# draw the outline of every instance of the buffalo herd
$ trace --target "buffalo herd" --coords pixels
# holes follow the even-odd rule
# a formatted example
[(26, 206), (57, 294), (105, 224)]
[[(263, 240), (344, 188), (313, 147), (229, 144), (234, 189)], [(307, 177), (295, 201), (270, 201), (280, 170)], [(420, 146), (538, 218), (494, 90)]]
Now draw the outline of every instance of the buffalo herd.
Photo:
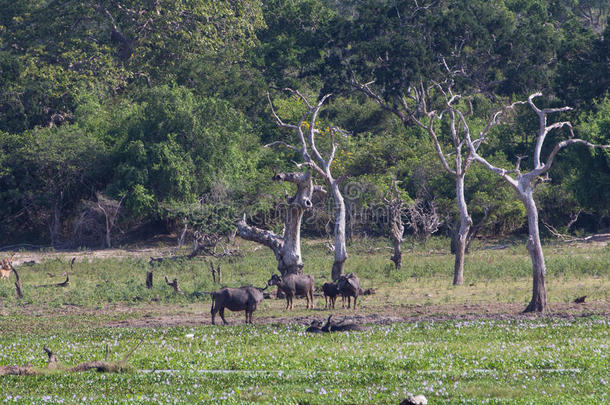
[[(308, 274), (294, 274), (290, 273), (283, 276), (274, 275), (268, 280), (267, 285), (263, 288), (248, 286), (237, 288), (222, 288), (211, 293), (212, 300), (211, 313), (212, 324), (215, 324), (215, 317), (218, 312), (224, 324), (227, 324), (224, 315), (225, 308), (234, 311), (245, 311), (246, 323), (252, 323), (252, 314), (265, 296), (264, 290), (270, 286), (274, 286), (286, 297), (286, 310), (293, 310), (293, 300), (295, 296), (305, 296), (307, 309), (314, 309), (314, 277)], [(357, 299), (363, 292), (358, 278), (355, 274), (351, 273), (346, 275), (341, 275), (339, 279), (334, 282), (327, 282), (322, 287), (322, 292), (325, 298), (325, 309), (334, 309), (336, 298), (341, 295), (344, 308), (346, 298), (348, 307), (351, 308), (351, 298), (353, 298), (353, 308), (356, 309)], [(325, 327), (321, 327), (319, 331), (324, 332), (339, 329), (330, 327), (330, 316)]]

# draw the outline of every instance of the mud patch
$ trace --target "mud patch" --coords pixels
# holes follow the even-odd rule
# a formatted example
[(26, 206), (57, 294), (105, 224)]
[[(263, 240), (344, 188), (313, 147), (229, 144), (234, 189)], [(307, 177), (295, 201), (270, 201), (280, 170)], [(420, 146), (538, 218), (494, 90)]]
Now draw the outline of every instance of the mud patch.
[[(583, 304), (552, 304), (550, 312), (542, 314), (523, 313), (524, 306), (519, 304), (510, 304), (500, 303), (480, 305), (474, 304), (454, 305), (404, 306), (383, 311), (366, 311), (354, 313), (349, 310), (312, 310), (311, 314), (290, 316), (267, 316), (260, 312), (254, 312), (254, 324), (265, 324), (296, 325), (303, 326), (310, 325), (313, 320), (324, 321), (331, 313), (336, 322), (350, 322), (361, 324), (381, 325), (396, 323), (435, 322), (463, 320), (510, 320), (553, 319), (571, 319), (595, 316), (610, 319), (610, 302), (602, 301)], [(103, 323), (106, 327), (149, 328), (160, 328), (181, 326), (191, 327), (211, 324), (210, 314), (206, 312), (183, 314), (178, 313), (166, 314), (159, 314), (143, 313), (139, 316)], [(245, 318), (242, 313), (232, 313), (226, 318), (230, 325), (245, 324)], [(138, 315), (137, 309), (131, 315)]]

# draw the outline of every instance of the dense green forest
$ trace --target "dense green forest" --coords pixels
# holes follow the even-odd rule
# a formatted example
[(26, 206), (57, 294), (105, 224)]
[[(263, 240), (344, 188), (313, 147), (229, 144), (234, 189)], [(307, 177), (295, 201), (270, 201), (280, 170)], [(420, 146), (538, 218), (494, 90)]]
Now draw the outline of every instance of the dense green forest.
[[(451, 82), (451, 91), (460, 95), (473, 132), (483, 128), (492, 110), (542, 91), (538, 102), (545, 107), (574, 107), (552, 119), (571, 122), (575, 136), (595, 144), (610, 144), (610, 33), (607, 0), (262, 0), (173, 1), (167, 0), (44, 0), (26, 1), (0, 0), (0, 246), (25, 243), (63, 247), (98, 247), (146, 238), (158, 233), (189, 232), (225, 233), (244, 212), (258, 226), (281, 231), (285, 194), (292, 186), (272, 180), (275, 173), (293, 171), (299, 154), (289, 149), (263, 147), (273, 141), (295, 142), (295, 134), (277, 126), (269, 101), (282, 119), (297, 123), (306, 107), (301, 99), (282, 90), (288, 86), (313, 99), (332, 94), (319, 116), (320, 127), (339, 126), (348, 134), (339, 138), (332, 171), (340, 179), (348, 210), (348, 235), (388, 235), (389, 220), (384, 200), (394, 179), (404, 200), (436, 212), (440, 222), (438, 232), (450, 234), (458, 224), (454, 182), (441, 165), (431, 138), (423, 129), (380, 106), (380, 101), (406, 100), (413, 89), (431, 89)], [(536, 195), (543, 231), (565, 234), (595, 233), (610, 228), (610, 151), (577, 145), (562, 150), (547, 177), (537, 187)], [(466, 198), (477, 235), (497, 237), (525, 232), (527, 225), (524, 209), (511, 187), (475, 162), (466, 175)], [(507, 120), (493, 129), (482, 150), (495, 162), (510, 165), (533, 150), (539, 122), (527, 107), (517, 107)], [(302, 229), (310, 235), (325, 237), (332, 232), (332, 203), (327, 195), (306, 213)], [(451, 152), (450, 122), (445, 115), (438, 125), (439, 142)], [(546, 152), (571, 133), (564, 127), (552, 133)], [(319, 131), (320, 147), (329, 148), (328, 131)], [(431, 91), (429, 108), (438, 105), (438, 95)], [(357, 87), (365, 82), (379, 100)], [(532, 160), (523, 159), (521, 169), (532, 168)]]

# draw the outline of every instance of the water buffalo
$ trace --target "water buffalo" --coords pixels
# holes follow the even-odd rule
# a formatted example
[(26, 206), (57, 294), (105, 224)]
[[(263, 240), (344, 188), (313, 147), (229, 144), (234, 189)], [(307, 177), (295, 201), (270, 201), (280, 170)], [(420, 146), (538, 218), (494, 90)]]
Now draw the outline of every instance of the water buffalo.
[(313, 276), (306, 274), (293, 274), (291, 273), (281, 277), (277, 275), (273, 275), (267, 283), (270, 286), (276, 285), (280, 291), (282, 291), (286, 296), (287, 306), (286, 304), (286, 309), (293, 309), (293, 299), (295, 295), (305, 295), (307, 302), (307, 308), (314, 308), (313, 294), (314, 284), (314, 280)]
[(245, 309), (246, 323), (252, 323), (252, 313), (256, 310), (257, 306), (264, 298), (262, 289), (250, 286), (236, 288), (225, 288), (212, 292), (212, 301), (211, 312), (212, 324), (215, 324), (215, 316), (218, 312), (224, 324), (228, 324), (224, 316), (224, 309), (227, 308), (232, 311), (241, 311)]
[(321, 333), (325, 332), (322, 330), (322, 322), (317, 320), (313, 320), (310, 325), (306, 330), (306, 332), (311, 333)]
[(311, 333), (321, 333), (336, 332), (359, 331), (365, 331), (370, 329), (369, 327), (356, 324), (352, 322), (344, 323), (343, 321), (338, 323), (332, 323), (331, 319), (333, 315), (329, 315), (329, 316), (325, 324), (321, 327), (321, 322), (316, 320), (312, 321), (311, 326), (306, 329), (306, 332)]
[(340, 293), (336, 283), (327, 282), (323, 284), (322, 289), (325, 299), (325, 309), (335, 308), (335, 304), (336, 298)]
[(343, 298), (343, 307), (346, 296), (348, 300), (348, 308), (350, 308), (351, 301), (351, 297), (354, 297), (354, 309), (356, 309), (356, 305), (357, 299), (361, 292), (360, 282), (358, 278), (355, 274), (351, 273), (347, 275), (343, 275), (339, 278), (337, 282), (337, 286)]

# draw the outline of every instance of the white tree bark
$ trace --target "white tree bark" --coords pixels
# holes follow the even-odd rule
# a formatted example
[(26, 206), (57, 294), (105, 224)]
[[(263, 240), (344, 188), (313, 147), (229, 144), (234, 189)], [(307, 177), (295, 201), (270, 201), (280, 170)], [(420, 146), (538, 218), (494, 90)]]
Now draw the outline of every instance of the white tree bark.
[(273, 251), (278, 262), (278, 271), (283, 275), (290, 273), (301, 274), (303, 267), (300, 239), (300, 232), (302, 217), (306, 209), (312, 208), (311, 200), (314, 189), (310, 172), (281, 173), (274, 176), (274, 180), (291, 182), (297, 185), (297, 191), (294, 196), (287, 198), (287, 210), (285, 214), (284, 231), (282, 235), (278, 235), (268, 230), (264, 230), (247, 224), (245, 216), (236, 222), (237, 229), (239, 236), (247, 240), (255, 241), (268, 247)]
[(384, 200), (388, 208), (390, 224), (390, 236), (393, 246), (394, 255), (390, 258), (394, 263), (397, 270), (401, 268), (402, 262), (402, 258), (401, 243), (403, 242), (404, 228), (404, 224), (402, 218), (404, 214), (404, 202), (399, 193), (397, 185), (398, 181), (394, 180)]
[[(378, 103), (381, 107), (399, 117), (405, 126), (413, 122), (428, 133), (434, 143), (435, 149), (444, 169), (455, 179), (456, 198), (460, 221), (460, 225), (453, 238), (455, 245), (454, 277), (453, 285), (461, 285), (464, 281), (464, 262), (468, 238), (473, 222), (468, 210), (464, 192), (464, 179), (467, 171), (473, 159), (460, 134), (461, 130), (461, 123), (455, 112), (456, 108), (453, 104), (460, 98), (452, 94), (451, 89), (446, 90), (438, 84), (433, 87), (445, 100), (444, 110), (440, 112), (429, 110), (426, 100), (428, 91), (421, 85), (417, 88), (412, 88), (408, 96), (396, 100), (391, 104), (380, 97), (369, 87), (371, 83), (363, 84), (353, 80), (352, 85)], [(435, 122), (441, 120), (444, 112), (449, 113), (449, 120), (452, 144), (455, 157), (453, 169), (447, 160), (438, 137)], [(409, 100), (417, 106), (413, 109), (406, 101)], [(466, 149), (466, 157), (463, 156), (463, 149)]]
[[(525, 174), (520, 172), (520, 163), (522, 158), (518, 158), (514, 170), (508, 170), (495, 166), (477, 153), (477, 146), (486, 141), (490, 129), (500, 122), (500, 118), (503, 113), (519, 104), (525, 104), (525, 102), (516, 102), (493, 114), (486, 126), (477, 139), (472, 140), (463, 115), (458, 112), (466, 130), (466, 139), (473, 159), (480, 163), (489, 170), (504, 178), (516, 191), (525, 208), (528, 219), (528, 229), (529, 237), (526, 245), (532, 262), (533, 274), (533, 283), (532, 298), (524, 312), (543, 312), (548, 310), (548, 305), (546, 287), (546, 269), (544, 255), (540, 239), (538, 216), (538, 211), (534, 199), (534, 192), (536, 184), (540, 176), (548, 172), (558, 152), (563, 148), (571, 144), (578, 143), (591, 147), (610, 148), (610, 145), (595, 145), (581, 139), (574, 139), (571, 123), (566, 121), (548, 124), (546, 119), (549, 114), (572, 110), (570, 107), (543, 109), (538, 108), (534, 103), (534, 98), (543, 95), (540, 93), (536, 93), (529, 96), (527, 103), (539, 117), (539, 128), (533, 153), (533, 169)], [(546, 163), (541, 157), (541, 152), (548, 133), (566, 126), (570, 132), (570, 138), (557, 143), (546, 159)]]
[[(345, 132), (336, 127), (329, 127), (331, 141), (330, 150), (327, 157), (323, 157), (317, 147), (315, 137), (320, 132), (316, 127), (316, 123), (320, 110), (331, 95), (327, 94), (316, 104), (311, 104), (307, 98), (298, 91), (290, 89), (284, 89), (302, 100), (308, 108), (307, 112), (302, 116), (300, 122), (296, 125), (286, 123), (278, 116), (268, 95), (270, 105), (277, 124), (281, 127), (291, 129), (295, 131), (300, 142), (300, 148), (281, 141), (275, 142), (266, 146), (282, 146), (301, 153), (304, 162), (296, 167), (309, 167), (324, 180), (330, 191), (333, 199), (335, 211), (334, 244), (334, 261), (331, 274), (333, 280), (337, 280), (343, 273), (344, 264), (347, 258), (345, 228), (346, 230), (346, 212), (345, 203), (341, 193), (339, 185), (340, 179), (335, 179), (331, 172), (331, 167), (337, 148), (335, 141), (336, 133), (345, 136)], [(307, 133), (303, 132), (304, 124), (309, 118)]]

